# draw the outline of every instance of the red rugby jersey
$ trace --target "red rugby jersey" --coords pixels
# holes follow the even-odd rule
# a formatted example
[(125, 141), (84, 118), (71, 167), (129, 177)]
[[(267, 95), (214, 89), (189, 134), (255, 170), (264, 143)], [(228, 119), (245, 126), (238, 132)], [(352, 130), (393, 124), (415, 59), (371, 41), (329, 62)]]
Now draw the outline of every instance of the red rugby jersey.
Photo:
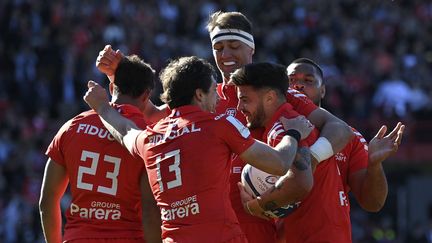
[(344, 190), (347, 194), (350, 190), (350, 188), (348, 184), (348, 180), (351, 175), (356, 172), (362, 169), (366, 169), (368, 165), (368, 146), (367, 142), (364, 138), (361, 133), (356, 130), (357, 129), (352, 128), (355, 135), (353, 139), (338, 153), (334, 155), (339, 167), (344, 186)]
[[(272, 222), (264, 220), (246, 213), (243, 208), (237, 184), (241, 179), (241, 172), (245, 164), (241, 159), (234, 155), (232, 163), (232, 172), (230, 180), (230, 186), (231, 190), (230, 194), (232, 205), (236, 213), (240, 223), (252, 223), (254, 222), (264, 224), (272, 224)], [(218, 84), (217, 89), (220, 99), (215, 111), (219, 114), (227, 114), (235, 116), (240, 121), (246, 124), (246, 120), (243, 114), (237, 110), (238, 99), (236, 89), (234, 85), (230, 85)], [(298, 113), (307, 117), (311, 112), (318, 108), (308, 97), (293, 89), (289, 89), (286, 95), (287, 96), (287, 100)], [(254, 129), (252, 132), (253, 137), (262, 140), (263, 129)]]
[(348, 194), (351, 189), (349, 185), (349, 177), (353, 174), (363, 169), (367, 169), (368, 163), (368, 145), (366, 141), (360, 133), (356, 129), (352, 128), (355, 135), (353, 139), (339, 152), (334, 155), (334, 159), (336, 160), (341, 176), (342, 181), (344, 188), (344, 193), (340, 195), (342, 199), (345, 198), (345, 208), (349, 214), (350, 211), (350, 204), (348, 198)]
[[(351, 229), (349, 215), (349, 211), (347, 211), (347, 201), (343, 194), (343, 188), (342, 179), (334, 156), (328, 160), (321, 162), (317, 167), (314, 173), (314, 185), (312, 190), (302, 202), (291, 205), (291, 212), (284, 220), (286, 242), (351, 242)], [(266, 126), (266, 130), (264, 137), (271, 146), (276, 146), (280, 141), (285, 133), (282, 124), (278, 121), (280, 117), (293, 118), (299, 115), (293, 110), (290, 104), (286, 103), (279, 108), (274, 115), (271, 122)], [(315, 142), (319, 135), (318, 129), (314, 129), (310, 135), (305, 139), (301, 141), (301, 146), (310, 146)]]
[[(63, 240), (72, 240), (82, 238), (130, 238), (143, 237), (141, 214), (141, 202), (140, 179), (145, 170), (144, 164), (141, 158), (132, 156), (127, 150), (117, 143), (101, 122), (99, 116), (91, 110), (82, 113), (68, 121), (58, 132), (47, 149), (46, 154), (57, 163), (66, 168), (68, 174), (71, 194), (71, 203), (66, 212), (66, 222)], [(140, 111), (135, 106), (127, 105), (113, 105), (124, 116), (134, 121), (139, 127), (144, 128), (146, 124)]]
[(223, 115), (217, 116), (190, 105), (174, 109), (168, 117), (149, 127), (136, 138), (134, 151), (144, 159), (146, 166), (151, 187), (162, 214), (162, 231), (163, 238), (181, 242), (223, 242), (243, 234), (230, 202), (228, 185), (230, 173), (232, 153), (241, 154), (254, 143), (249, 131), (243, 124), (231, 116)]

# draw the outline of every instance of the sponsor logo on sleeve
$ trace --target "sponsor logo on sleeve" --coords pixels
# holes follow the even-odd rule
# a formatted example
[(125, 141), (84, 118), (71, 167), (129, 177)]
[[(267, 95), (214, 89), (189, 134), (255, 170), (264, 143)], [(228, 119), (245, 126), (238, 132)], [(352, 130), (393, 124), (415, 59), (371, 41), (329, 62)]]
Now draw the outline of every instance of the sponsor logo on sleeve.
[(226, 111), (226, 115), (235, 117), (236, 113), (236, 109), (234, 108), (228, 108)]
[(238, 120), (235, 117), (231, 116), (227, 116), (226, 119), (238, 130), (242, 137), (246, 138), (249, 137), (250, 133), (249, 129), (245, 126)]

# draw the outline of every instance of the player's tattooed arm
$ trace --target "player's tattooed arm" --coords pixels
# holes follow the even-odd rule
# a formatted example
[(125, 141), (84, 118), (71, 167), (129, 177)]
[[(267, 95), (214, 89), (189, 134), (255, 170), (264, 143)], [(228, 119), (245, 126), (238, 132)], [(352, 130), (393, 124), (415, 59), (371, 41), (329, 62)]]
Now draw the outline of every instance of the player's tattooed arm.
[[(295, 203), (303, 199), (309, 192), (312, 188), (313, 180), (311, 165), (311, 157), (309, 149), (303, 147), (298, 149), (293, 165), (289, 171), (283, 176), (281, 176), (275, 184), (275, 186), (263, 194), (259, 197), (252, 199), (250, 195), (248, 199), (244, 200), (244, 206), (247, 213), (263, 218), (270, 217), (267, 211), (271, 211), (284, 206)], [(245, 194), (246, 192), (243, 186), (239, 182), (240, 191)]]
[(298, 149), (294, 163), (286, 175), (280, 177), (273, 188), (268, 191), (261, 196), (259, 203), (264, 210), (273, 210), (280, 207), (295, 203), (303, 199), (309, 192), (312, 188), (313, 180), (311, 165), (311, 157), (309, 149), (304, 147)]
[(293, 163), (293, 166), (300, 171), (304, 171), (310, 168), (311, 166), (311, 155), (309, 149), (305, 147), (300, 147), (297, 152), (296, 157)]
[(275, 201), (270, 201), (266, 202), (263, 206), (263, 209), (266, 211), (270, 211), (276, 209), (280, 207)]

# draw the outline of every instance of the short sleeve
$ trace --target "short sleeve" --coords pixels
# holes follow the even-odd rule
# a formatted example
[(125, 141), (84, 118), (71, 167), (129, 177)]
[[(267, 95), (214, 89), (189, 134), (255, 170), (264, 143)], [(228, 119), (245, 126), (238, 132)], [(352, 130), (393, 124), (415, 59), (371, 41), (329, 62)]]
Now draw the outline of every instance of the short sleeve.
[(228, 116), (224, 115), (218, 118), (219, 120), (217, 124), (217, 131), (219, 135), (225, 142), (233, 152), (237, 154), (241, 154), (251, 146), (256, 141), (252, 137), (249, 129), (233, 116)]
[(45, 154), (57, 163), (63, 166), (65, 166), (65, 161), (63, 152), (61, 148), (62, 148), (61, 144), (62, 144), (63, 137), (66, 136), (66, 133), (70, 126), (72, 121), (71, 120), (67, 122), (59, 129), (59, 130), (51, 142), (46, 151)]
[(353, 141), (352, 149), (350, 154), (349, 163), (349, 174), (355, 173), (357, 171), (361, 169), (367, 168), (368, 162), (368, 146), (365, 139), (363, 137), (359, 132), (355, 131), (354, 130), (355, 138), (354, 136), (352, 143)]
[(144, 155), (145, 143), (148, 136), (147, 135), (146, 131), (144, 130), (139, 133), (138, 136), (136, 136), (132, 150), (132, 155), (136, 157), (144, 158), (143, 155)]

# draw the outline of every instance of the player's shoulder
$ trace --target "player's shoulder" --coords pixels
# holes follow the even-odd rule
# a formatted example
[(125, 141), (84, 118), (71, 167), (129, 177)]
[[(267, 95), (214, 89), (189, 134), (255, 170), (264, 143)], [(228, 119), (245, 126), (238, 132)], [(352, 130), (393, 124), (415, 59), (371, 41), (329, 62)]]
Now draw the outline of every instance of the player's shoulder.
[(272, 141), (274, 140), (285, 131), (283, 126), (281, 122), (278, 120), (276, 120), (271, 126), (269, 130), (268, 129), (267, 137), (267, 141)]
[(355, 128), (350, 126), (351, 129), (355, 135), (355, 136), (359, 137), (363, 137), (363, 135)]
[(367, 144), (367, 142), (363, 135), (356, 129), (352, 127), (350, 127), (352, 130), (355, 136), (354, 135), (354, 139), (355, 139), (359, 141), (364, 144)]
[(307, 109), (316, 109), (316, 105), (314, 105), (312, 101), (304, 94), (294, 89), (289, 88), (286, 93), (286, 98), (289, 103), (293, 106), (295, 110), (301, 109), (300, 107), (310, 106), (311, 107)]
[(278, 116), (280, 117), (284, 117), (288, 119), (296, 118), (297, 117), (301, 115), (300, 113), (295, 110), (292, 104), (287, 102), (282, 106)]
[(249, 130), (243, 123), (233, 116), (231, 115), (224, 114), (220, 114), (218, 115), (214, 115), (213, 119), (215, 126), (216, 126), (221, 129), (236, 129), (242, 136), (246, 138), (250, 135), (250, 131)]
[(70, 129), (75, 126), (81, 123), (85, 123), (89, 124), (93, 123), (98, 120), (100, 120), (96, 112), (92, 110), (89, 110), (82, 112), (65, 122), (60, 129), (61, 131), (65, 131)]
[(352, 127), (350, 127), (352, 130), (354, 134), (354, 136), (351, 140), (344, 148), (342, 151), (349, 153), (349, 151), (354, 151), (363, 150), (368, 151), (368, 144), (366, 140), (360, 132), (356, 129)]
[(139, 109), (139, 108), (133, 105), (129, 104), (113, 104), (113, 106), (122, 116), (131, 120), (141, 129), (145, 129), (146, 127), (149, 123), (145, 118), (143, 114)]
[[(211, 121), (214, 125), (219, 126), (225, 126), (231, 124), (236, 124), (237, 119), (233, 116), (225, 114), (211, 114)], [(241, 123), (240, 121), (239, 123)]]
[(87, 110), (82, 112), (70, 119), (71, 120), (75, 122), (75, 121), (88, 120), (93, 120), (97, 118), (98, 118), (98, 114), (93, 110)]

